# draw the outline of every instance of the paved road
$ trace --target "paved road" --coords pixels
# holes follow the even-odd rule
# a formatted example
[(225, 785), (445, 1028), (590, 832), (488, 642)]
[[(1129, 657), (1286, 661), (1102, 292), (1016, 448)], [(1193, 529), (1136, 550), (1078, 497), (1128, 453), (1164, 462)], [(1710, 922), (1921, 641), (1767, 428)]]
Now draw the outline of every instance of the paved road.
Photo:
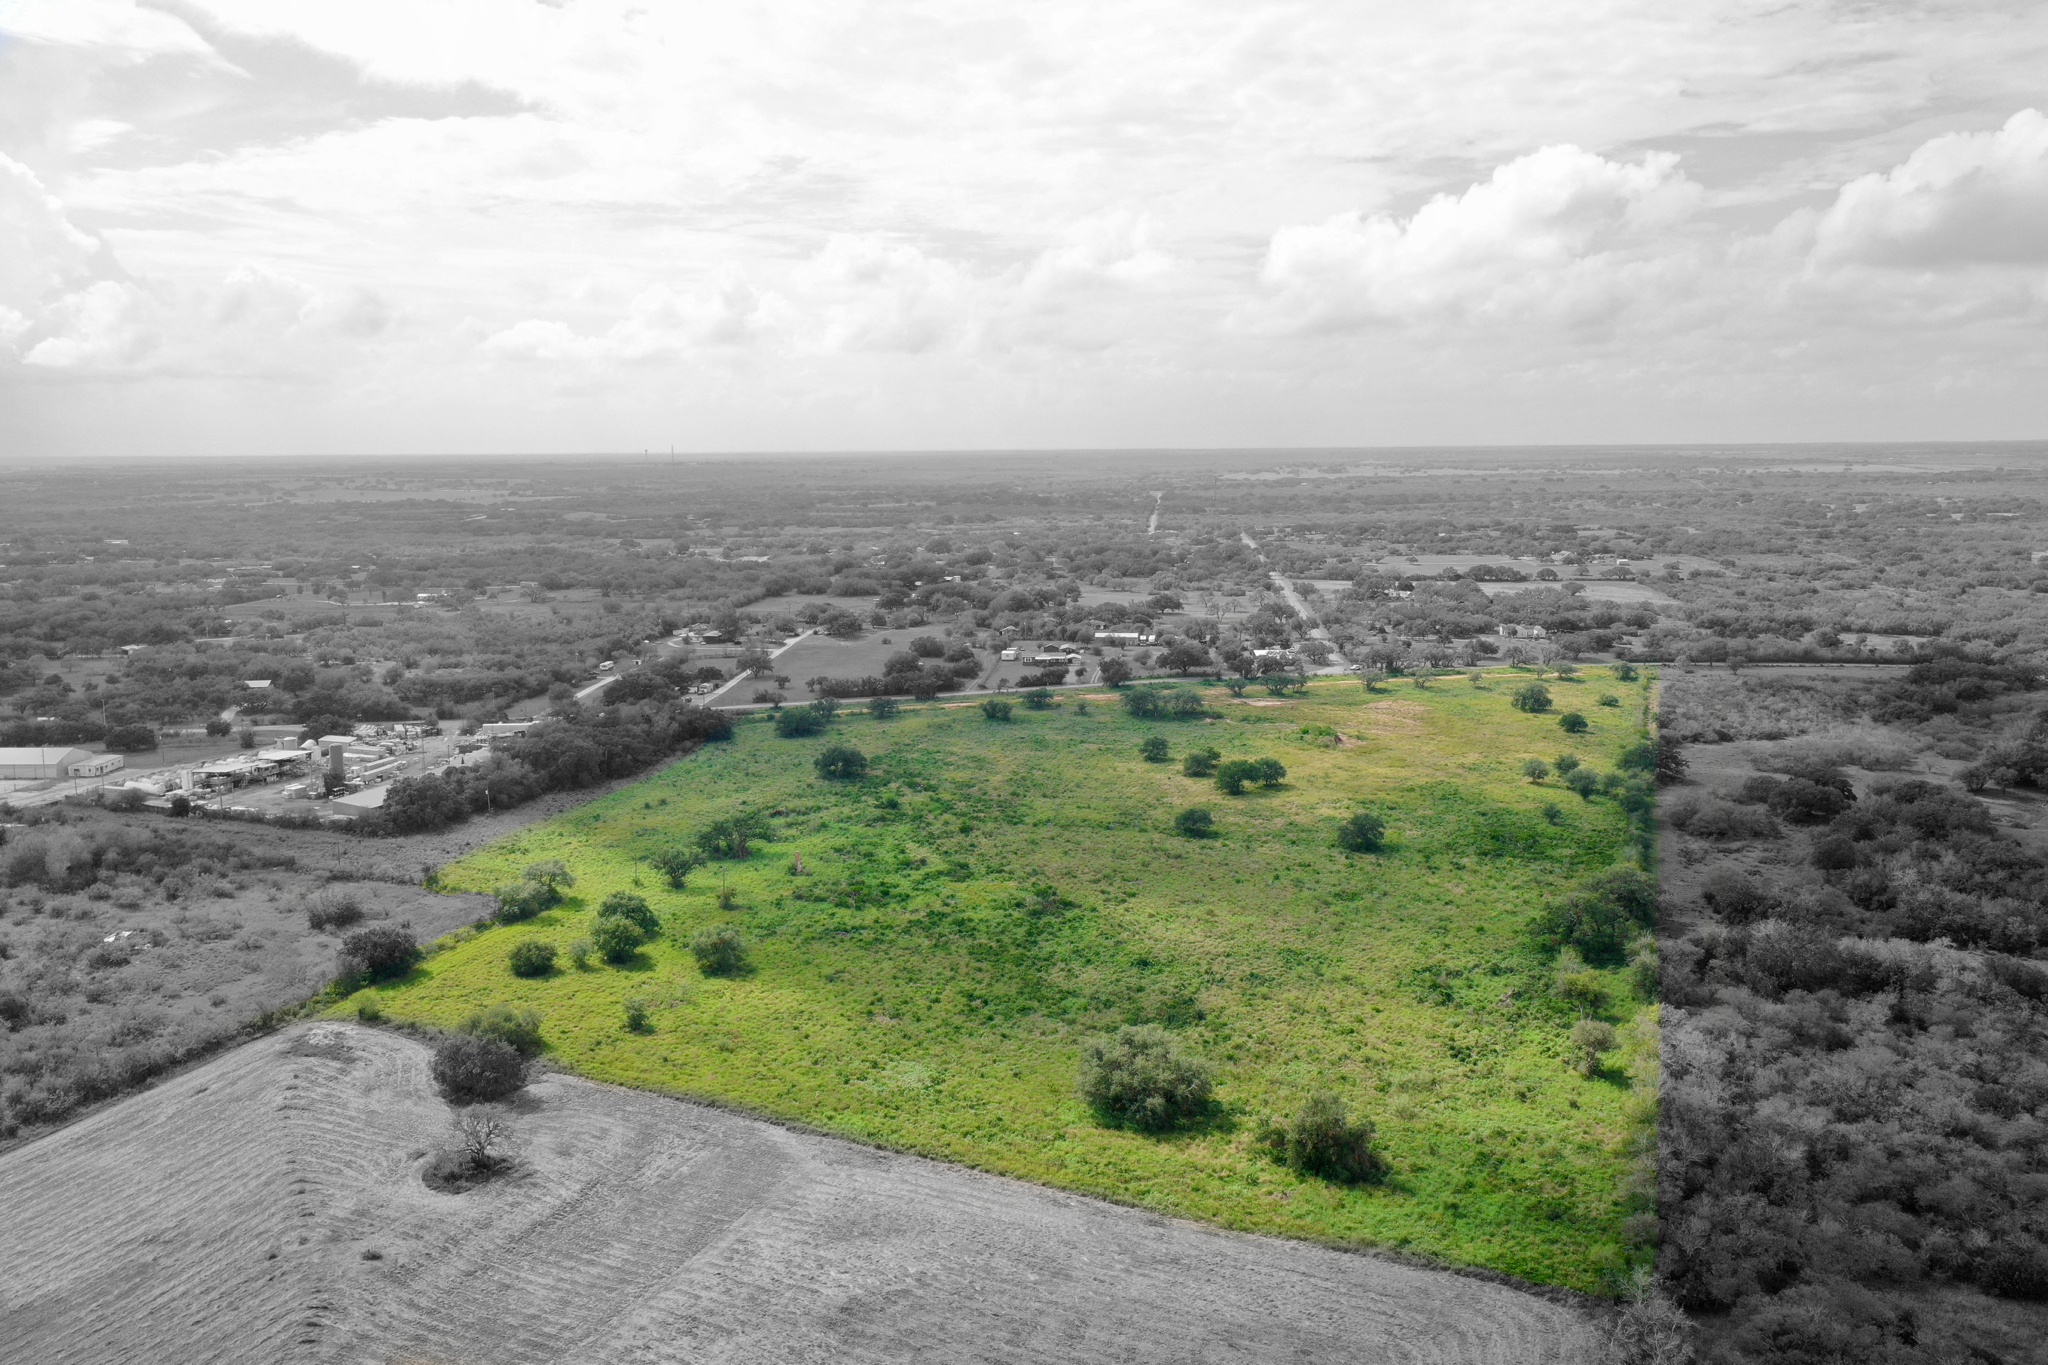
[[(1332, 651), (1329, 663), (1312, 671), (1324, 674), (1348, 673), (1350, 666), (1329, 631), (1321, 625), (1318, 617), (1283, 574), (1269, 570), (1269, 576), (1276, 590), (1304, 621), (1310, 624), (1309, 635), (1329, 645)], [(1266, 560), (1256, 541), (1247, 533), (1241, 532), (1241, 541), (1259, 554), (1262, 564)]]

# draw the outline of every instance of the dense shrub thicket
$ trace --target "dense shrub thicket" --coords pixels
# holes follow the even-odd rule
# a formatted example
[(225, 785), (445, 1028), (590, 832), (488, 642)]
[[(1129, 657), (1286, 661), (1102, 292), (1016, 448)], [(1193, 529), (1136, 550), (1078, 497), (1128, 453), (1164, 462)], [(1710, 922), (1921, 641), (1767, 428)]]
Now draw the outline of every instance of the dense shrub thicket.
[(502, 1099), (520, 1089), (525, 1084), (525, 1062), (517, 1048), (499, 1038), (480, 1033), (461, 1033), (445, 1038), (434, 1050), (430, 1068), (433, 1079), (446, 1098), (457, 1103), (487, 1103)]
[(1164, 1129), (1200, 1114), (1210, 1103), (1213, 1087), (1210, 1067), (1201, 1059), (1184, 1050), (1175, 1038), (1157, 1025), (1126, 1025), (1113, 1034), (1085, 1039), (1081, 1049), (1079, 1088), (1082, 1098), (1105, 1118), (1145, 1129)]

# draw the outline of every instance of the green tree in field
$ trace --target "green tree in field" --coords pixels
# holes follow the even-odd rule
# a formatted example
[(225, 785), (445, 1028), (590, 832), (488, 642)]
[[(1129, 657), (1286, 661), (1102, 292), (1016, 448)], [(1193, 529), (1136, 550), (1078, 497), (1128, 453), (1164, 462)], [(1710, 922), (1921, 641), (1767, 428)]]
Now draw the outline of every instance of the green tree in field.
[(1138, 747), (1141, 756), (1145, 761), (1157, 763), (1167, 761), (1169, 756), (1169, 743), (1165, 737), (1157, 735), (1151, 735), (1142, 740)]
[(900, 710), (900, 704), (895, 698), (878, 696), (870, 699), (867, 703), (866, 708), (871, 717), (877, 720), (884, 720), (894, 717)]
[(834, 743), (822, 750), (814, 760), (814, 768), (821, 778), (837, 781), (853, 781), (864, 777), (868, 771), (869, 761), (862, 751), (848, 744)]
[(655, 852), (648, 857), (648, 862), (661, 872), (670, 888), (680, 890), (686, 886), (688, 875), (706, 860), (701, 852), (677, 846)]
[(1568, 734), (1576, 735), (1585, 733), (1590, 727), (1589, 723), (1581, 713), (1573, 711), (1562, 714), (1558, 719), (1559, 727)]
[(742, 809), (732, 815), (715, 820), (695, 836), (698, 847), (709, 859), (744, 860), (750, 856), (752, 842), (769, 840), (772, 831), (767, 817), (764, 813)]
[(1638, 996), (1646, 1002), (1654, 1004), (1660, 999), (1660, 966), (1657, 940), (1654, 934), (1643, 934), (1632, 942), (1629, 948), (1628, 964), (1633, 985)]
[(1621, 865), (1582, 878), (1562, 897), (1545, 907), (1530, 925), (1538, 944), (1553, 951), (1570, 945), (1589, 962), (1600, 965), (1619, 965), (1628, 946), (1638, 935), (1654, 927), (1658, 902), (1656, 881), (1638, 867)]
[(1382, 847), (1385, 834), (1385, 822), (1371, 812), (1357, 812), (1339, 825), (1337, 837), (1338, 846), (1352, 852), (1368, 853), (1377, 851)]
[(1387, 1164), (1372, 1148), (1376, 1128), (1368, 1119), (1349, 1120), (1343, 1100), (1329, 1091), (1319, 1091), (1310, 1095), (1287, 1123), (1271, 1129), (1263, 1138), (1284, 1165), (1305, 1174), (1345, 1184), (1376, 1183), (1387, 1176)]
[(1648, 740), (1642, 740), (1625, 749), (1617, 760), (1618, 770), (1630, 773), (1654, 773), (1657, 761), (1656, 745)]
[(1191, 751), (1184, 756), (1182, 766), (1183, 775), (1194, 778), (1212, 777), (1221, 758), (1220, 752), (1213, 747), (1206, 746)]
[(625, 1031), (637, 1034), (649, 1031), (649, 1006), (642, 997), (627, 997), (622, 1003), (622, 1021)]
[(1524, 761), (1521, 768), (1523, 775), (1531, 782), (1539, 783), (1545, 780), (1549, 775), (1551, 770), (1548, 764), (1539, 758), (1532, 757)]
[(1560, 778), (1564, 777), (1581, 766), (1581, 760), (1575, 755), (1567, 752), (1558, 754), (1554, 760), (1553, 765)]
[(1593, 1019), (1582, 1019), (1573, 1026), (1570, 1038), (1572, 1049), (1579, 1055), (1581, 1073), (1590, 1078), (1599, 1072), (1601, 1055), (1613, 1050), (1618, 1043), (1615, 1028), (1607, 1022)]
[(1262, 785), (1269, 788), (1276, 787), (1284, 780), (1287, 774), (1287, 769), (1278, 759), (1271, 757), (1261, 757), (1250, 761), (1253, 766), (1255, 779)]
[(1638, 678), (1638, 671), (1632, 664), (1625, 662), (1619, 662), (1612, 666), (1612, 676), (1618, 681), (1626, 683), (1633, 682)]
[(1257, 765), (1251, 760), (1234, 759), (1219, 764), (1215, 769), (1214, 780), (1217, 787), (1223, 794), (1232, 796), (1241, 795), (1249, 784), (1258, 779)]
[(590, 936), (598, 953), (609, 963), (618, 964), (630, 961), (648, 937), (637, 922), (618, 915), (600, 914), (593, 923)]
[(554, 903), (559, 903), (563, 891), (576, 885), (576, 878), (560, 859), (538, 861), (527, 866), (522, 873), (522, 879), (539, 884), (556, 897)]
[(1012, 707), (1010, 701), (994, 698), (988, 698), (983, 701), (980, 708), (985, 717), (990, 721), (1009, 722), (1012, 718)]
[(541, 1051), (542, 1041), (540, 1031), (542, 1016), (539, 1011), (531, 1009), (517, 1009), (505, 1004), (497, 1004), (472, 1012), (459, 1027), (460, 1033), (494, 1039), (510, 1047), (523, 1058), (529, 1058)]
[(494, 916), (501, 924), (528, 920), (560, 903), (563, 889), (574, 885), (576, 880), (560, 860), (548, 860), (531, 864), (523, 872), (520, 881), (497, 887), (494, 892), (499, 904)]
[(700, 969), (705, 975), (724, 976), (736, 975), (745, 971), (747, 964), (745, 943), (737, 930), (729, 927), (707, 927), (696, 932), (689, 941), (688, 946)]
[(1201, 1113), (1210, 1102), (1214, 1087), (1208, 1064), (1184, 1050), (1169, 1033), (1155, 1025), (1126, 1025), (1113, 1034), (1086, 1038), (1081, 1047), (1079, 1086), (1082, 1099), (1106, 1119), (1160, 1131)]
[(629, 920), (638, 926), (646, 937), (650, 939), (659, 933), (660, 925), (657, 917), (645, 898), (632, 892), (616, 891), (607, 895), (601, 903), (599, 910), (599, 916), (614, 915)]
[(513, 975), (531, 978), (548, 976), (553, 970), (556, 954), (555, 944), (546, 940), (536, 939), (526, 939), (515, 945), (508, 955), (508, 965)]
[(1184, 837), (1198, 839), (1209, 837), (1214, 831), (1214, 818), (1206, 808), (1190, 807), (1175, 816), (1174, 825), (1177, 832)]
[(1600, 974), (1589, 967), (1576, 948), (1568, 945), (1560, 951), (1553, 969), (1553, 985), (1558, 996), (1585, 1011), (1596, 1009), (1606, 998), (1606, 985)]
[(1032, 688), (1020, 693), (1020, 699), (1029, 710), (1046, 710), (1052, 703), (1054, 695), (1050, 688), (1041, 686)]
[(1552, 707), (1552, 697), (1548, 689), (1540, 683), (1531, 682), (1517, 689), (1511, 696), (1511, 703), (1516, 709), (1527, 713), (1536, 714), (1547, 712)]
[(1131, 664), (1121, 657), (1113, 656), (1103, 660), (1099, 670), (1100, 679), (1102, 683), (1114, 689), (1120, 687), (1134, 675), (1134, 670)]
[(780, 737), (789, 738), (813, 736), (823, 732), (830, 718), (830, 713), (820, 711), (811, 706), (796, 706), (778, 710), (775, 715), (774, 724), (775, 733)]
[(1563, 784), (1584, 800), (1590, 801), (1599, 790), (1601, 785), (1600, 777), (1591, 770), (1583, 767), (1576, 767), (1564, 775)]

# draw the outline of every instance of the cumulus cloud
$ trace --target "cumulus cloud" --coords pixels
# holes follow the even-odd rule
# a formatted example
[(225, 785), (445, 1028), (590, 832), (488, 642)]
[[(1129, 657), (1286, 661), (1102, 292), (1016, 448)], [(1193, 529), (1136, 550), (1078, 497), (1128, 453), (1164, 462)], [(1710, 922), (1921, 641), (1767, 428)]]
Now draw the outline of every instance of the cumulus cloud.
[(1611, 160), (1572, 146), (1551, 146), (1510, 162), (1458, 195), (1439, 194), (1408, 218), (1350, 212), (1316, 224), (1281, 228), (1271, 238), (1260, 278), (1275, 294), (1266, 319), (1293, 330), (1335, 330), (1381, 321), (1444, 319), (1504, 320), (1534, 318), (1580, 325), (1601, 320), (1623, 306), (1655, 275), (1669, 271), (1668, 236), (1700, 204), (1701, 188), (1680, 172), (1675, 154), (1651, 153), (1634, 163)]
[(1948, 134), (1928, 141), (1890, 171), (1865, 175), (1845, 185), (1814, 228), (1814, 251), (1819, 260), (1914, 268), (1983, 264), (2048, 264), (2048, 117), (2034, 108), (2016, 113), (1997, 131)]

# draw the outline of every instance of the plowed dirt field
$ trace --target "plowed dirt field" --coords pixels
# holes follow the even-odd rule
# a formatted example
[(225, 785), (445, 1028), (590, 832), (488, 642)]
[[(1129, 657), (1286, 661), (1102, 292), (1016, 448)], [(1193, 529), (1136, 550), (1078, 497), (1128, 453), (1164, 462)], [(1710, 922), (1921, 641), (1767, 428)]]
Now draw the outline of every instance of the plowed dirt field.
[(516, 1103), (518, 1173), (462, 1195), (433, 1193), (420, 1180), (430, 1151), (449, 1142), (450, 1109), (432, 1094), (423, 1046), (390, 1033), (325, 1022), (252, 1043), (0, 1158), (0, 1358), (54, 1365), (148, 1362), (475, 1362), (1010, 1362), (1582, 1362), (1593, 1354), (1590, 1330), (1573, 1310), (1492, 1283), (1302, 1244), (1231, 1234), (990, 1176), (789, 1130), (712, 1109), (555, 1075), (536, 1082)]

